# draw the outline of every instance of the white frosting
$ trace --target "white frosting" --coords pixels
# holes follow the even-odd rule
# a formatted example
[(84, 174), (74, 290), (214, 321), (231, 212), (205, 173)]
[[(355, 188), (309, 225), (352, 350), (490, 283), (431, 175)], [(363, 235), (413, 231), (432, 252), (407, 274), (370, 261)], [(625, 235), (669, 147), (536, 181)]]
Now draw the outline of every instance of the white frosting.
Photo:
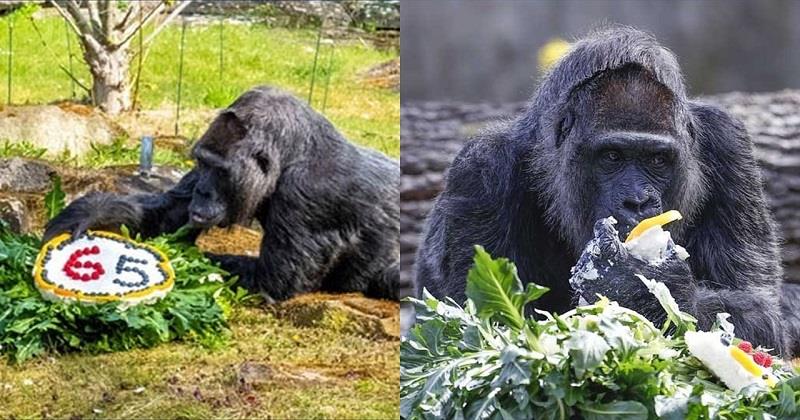
[[(77, 300), (85, 302), (102, 301), (98, 298), (113, 297), (130, 305), (145, 302), (152, 302), (164, 297), (172, 288), (172, 270), (164, 256), (154, 250), (131, 241), (102, 233), (90, 234), (73, 240), (55, 241), (43, 247), (33, 274), (38, 274), (42, 282), (37, 281), (36, 285), (45, 298), (52, 300)], [(91, 248), (98, 249), (97, 253), (83, 251)], [(88, 275), (89, 279), (80, 279), (84, 275)], [(100, 264), (102, 271), (98, 270), (96, 264)], [(69, 267), (72, 274), (64, 270)], [(79, 298), (70, 294), (80, 294)], [(130, 296), (133, 292), (138, 296)], [(82, 255), (76, 255), (80, 251)]]
[[(666, 231), (660, 226), (654, 226), (629, 242), (624, 243), (625, 248), (634, 256), (653, 265), (658, 265), (669, 257), (668, 252), (668, 246), (671, 240), (670, 232)], [(674, 244), (676, 256), (682, 260), (688, 259), (689, 255), (685, 248)]]
[(717, 376), (731, 389), (736, 392), (751, 384), (755, 384), (766, 385), (764, 380), (760, 377), (755, 376), (743, 368), (733, 357), (730, 352), (730, 348), (721, 342), (721, 332), (692, 332), (690, 331), (685, 333), (685, 340), (687, 347), (691, 354), (697, 358)]

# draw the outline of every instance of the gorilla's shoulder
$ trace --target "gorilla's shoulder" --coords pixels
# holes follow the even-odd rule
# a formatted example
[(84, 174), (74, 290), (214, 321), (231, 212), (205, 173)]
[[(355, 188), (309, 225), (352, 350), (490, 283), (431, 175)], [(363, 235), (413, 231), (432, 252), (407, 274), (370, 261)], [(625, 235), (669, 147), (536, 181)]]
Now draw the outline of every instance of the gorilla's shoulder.
[(690, 102), (690, 108), (693, 118), (693, 128), (696, 138), (700, 143), (701, 153), (719, 160), (731, 159), (736, 160), (744, 159), (752, 160), (753, 148), (752, 142), (742, 122), (718, 106), (700, 102)]
[(693, 101), (689, 103), (691, 112), (701, 127), (710, 128), (707, 126), (714, 126), (730, 130), (744, 131), (744, 126), (742, 122), (734, 117), (729, 113), (718, 106), (698, 101)]
[(447, 191), (473, 196), (476, 191), (490, 192), (507, 181), (512, 169), (516, 165), (519, 158), (518, 154), (514, 152), (515, 144), (510, 140), (507, 127), (503, 125), (496, 125), (488, 128), (467, 142), (454, 159), (449, 170), (447, 181)]

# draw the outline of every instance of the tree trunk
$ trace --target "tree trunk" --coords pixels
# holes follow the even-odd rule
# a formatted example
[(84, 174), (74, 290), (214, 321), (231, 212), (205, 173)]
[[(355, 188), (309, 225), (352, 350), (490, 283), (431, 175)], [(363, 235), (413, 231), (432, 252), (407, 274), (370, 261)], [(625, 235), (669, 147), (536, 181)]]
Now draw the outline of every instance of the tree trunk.
[(99, 107), (108, 114), (115, 115), (130, 109), (132, 105), (131, 88), (128, 75), (129, 67), (128, 49), (123, 47), (113, 50), (86, 48), (85, 58), (91, 72), (93, 81), (92, 94), (94, 105)]

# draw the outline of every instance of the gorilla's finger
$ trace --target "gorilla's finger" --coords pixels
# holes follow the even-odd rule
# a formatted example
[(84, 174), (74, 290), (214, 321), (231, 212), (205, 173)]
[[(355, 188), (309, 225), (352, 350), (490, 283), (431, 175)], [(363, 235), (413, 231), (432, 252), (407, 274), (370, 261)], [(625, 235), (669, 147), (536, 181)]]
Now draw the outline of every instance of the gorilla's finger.
[(620, 254), (624, 252), (624, 248), (620, 242), (618, 232), (614, 226), (613, 219), (599, 219), (594, 226), (594, 234), (599, 253), (598, 258), (607, 259), (614, 259), (618, 258)]
[(83, 235), (88, 229), (90, 224), (86, 221), (81, 221), (75, 225), (71, 230), (72, 238), (76, 238)]

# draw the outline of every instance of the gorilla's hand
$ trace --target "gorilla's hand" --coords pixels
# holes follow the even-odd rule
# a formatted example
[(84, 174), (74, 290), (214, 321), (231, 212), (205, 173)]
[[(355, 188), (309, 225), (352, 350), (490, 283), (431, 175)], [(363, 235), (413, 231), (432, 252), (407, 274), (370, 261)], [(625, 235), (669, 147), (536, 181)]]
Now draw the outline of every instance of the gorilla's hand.
[(123, 199), (113, 194), (103, 193), (92, 193), (74, 201), (47, 224), (43, 239), (45, 243), (61, 233), (69, 233), (76, 237), (82, 234), (88, 229), (116, 228), (125, 223), (130, 227), (136, 226), (141, 218), (141, 211), (137, 203), (129, 199)]
[(678, 256), (678, 250), (671, 238), (667, 243), (667, 247), (661, 258), (653, 262), (643, 260), (631, 253), (619, 239), (618, 233), (609, 219), (603, 219), (596, 223), (594, 229), (595, 237), (589, 243), (573, 269), (570, 283), (574, 290), (578, 304), (593, 303), (601, 295), (632, 309), (638, 310), (644, 307), (654, 299), (650, 294), (638, 275), (665, 283), (679, 302), (684, 299), (683, 290), (692, 283), (692, 274), (689, 265)]

